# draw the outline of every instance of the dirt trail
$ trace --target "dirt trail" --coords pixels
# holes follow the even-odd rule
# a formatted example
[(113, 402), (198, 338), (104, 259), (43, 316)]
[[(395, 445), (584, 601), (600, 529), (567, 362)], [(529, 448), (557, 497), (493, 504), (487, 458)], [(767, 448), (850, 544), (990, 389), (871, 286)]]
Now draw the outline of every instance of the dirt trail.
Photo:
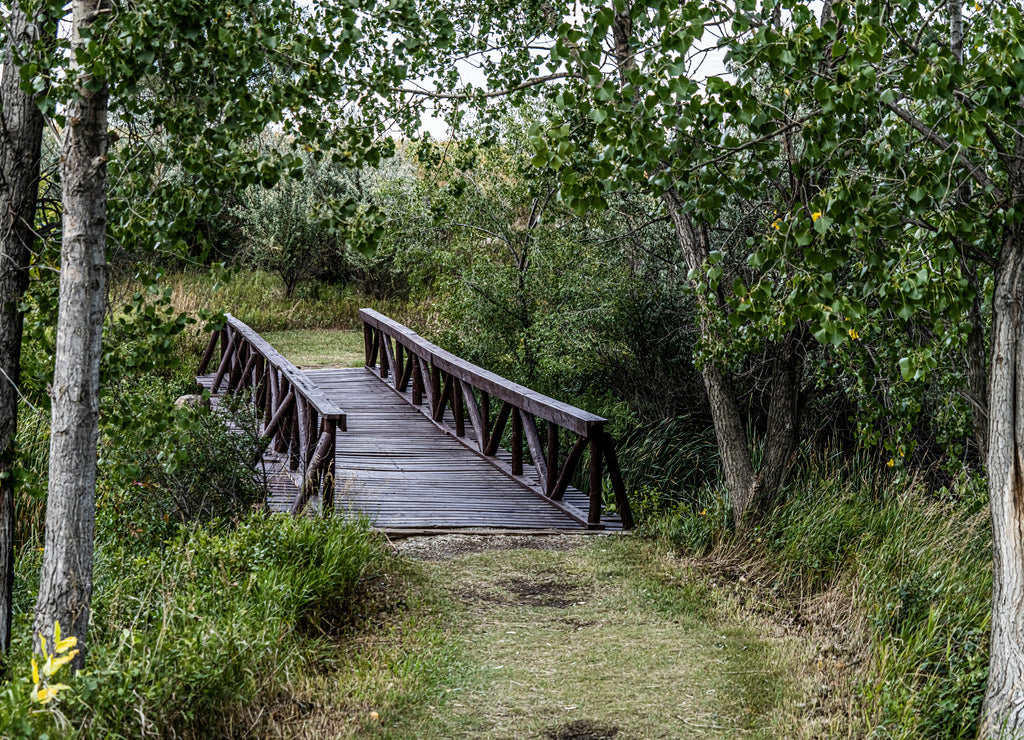
[(444, 536), (397, 541), (398, 552), (423, 561), (429, 577), (459, 604), (455, 612), (465, 669), (449, 680), (445, 698), (386, 734), (395, 738), (479, 738), (483, 740), (645, 740), (651, 738), (775, 738), (807, 733), (806, 687), (798, 677), (809, 652), (804, 643), (741, 615), (732, 602), (682, 562), (640, 538), (617, 536)]

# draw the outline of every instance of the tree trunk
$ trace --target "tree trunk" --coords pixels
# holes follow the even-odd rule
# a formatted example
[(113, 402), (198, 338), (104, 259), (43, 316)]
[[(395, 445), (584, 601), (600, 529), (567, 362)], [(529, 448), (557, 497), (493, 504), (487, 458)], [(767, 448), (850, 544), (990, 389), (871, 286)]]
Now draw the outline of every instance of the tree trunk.
[(995, 277), (989, 403), (989, 451), (987, 459), (988, 481), (993, 532), (993, 586), (989, 677), (982, 717), (981, 738), (1020, 737), (1024, 732), (1024, 612), (1024, 387), (1024, 321), (1024, 234), (1019, 226), (1012, 226)]
[(712, 366), (707, 366), (701, 371), (707, 393), (724, 477), (734, 521), (738, 527), (743, 525), (744, 517), (756, 497), (755, 476), (742, 412), (736, 397), (732, 381), (724, 370)]
[(799, 443), (801, 407), (801, 395), (806, 349), (807, 332), (805, 327), (797, 326), (775, 350), (771, 378), (768, 390), (770, 397), (762, 460), (755, 483), (752, 500), (760, 513), (768, 513), (774, 505)]
[[(740, 525), (755, 496), (755, 477), (744, 416), (736, 396), (733, 381), (727, 371), (708, 363), (702, 370), (702, 376), (707, 394), (726, 486), (735, 524)], [(698, 228), (684, 211), (678, 194), (673, 190), (668, 190), (662, 199), (673, 224), (680, 249), (688, 269), (692, 271), (703, 267), (710, 255), (710, 246), (706, 231)], [(720, 296), (697, 294), (702, 316), (700, 330), (702, 336), (707, 336), (713, 331), (708, 318), (712, 312), (722, 311), (724, 302)]]
[[(107, 128), (107, 86), (104, 80), (98, 85), (80, 70), (78, 97), (68, 108), (61, 168), (64, 213), (59, 308), (52, 400), (51, 440), (44, 557), (34, 625), (35, 635), (52, 636), (55, 622), (61, 622), (62, 634), (75, 635), (84, 649), (90, 615), (95, 507), (94, 503), (99, 411), (99, 367), (105, 303), (106, 263), (105, 259)], [(105, 0), (73, 0), (72, 46), (82, 47), (81, 33), (106, 6)], [(80, 667), (84, 658), (83, 648), (72, 667)]]
[[(745, 517), (754, 510), (765, 514), (776, 498), (799, 440), (800, 400), (805, 353), (805, 327), (797, 327), (777, 346), (769, 388), (769, 409), (763, 462), (759, 470), (755, 473), (744, 413), (736, 396), (733, 379), (726, 370), (708, 365), (701, 371), (708, 398), (727, 491), (736, 525), (743, 526)], [(696, 226), (685, 212), (677, 194), (670, 189), (662, 199), (674, 226), (678, 245), (689, 270), (702, 268), (710, 255), (710, 246), (706, 232)], [(698, 294), (701, 314), (706, 317), (712, 312), (725, 313), (725, 300), (714, 292), (710, 297)], [(701, 319), (701, 336), (707, 336), (714, 330), (706, 318)]]
[(10, 10), (9, 35), (0, 84), (0, 665), (10, 646), (14, 573), (14, 545), (15, 525), (13, 477), (18, 408), (23, 315), (17, 306), (27, 287), (30, 247), (34, 239), (33, 227), (38, 194), (43, 117), (33, 97), (22, 91), (20, 85), (21, 57), (30, 53), (33, 42), (40, 38), (44, 28), (41, 21), (30, 21), (17, 2)]

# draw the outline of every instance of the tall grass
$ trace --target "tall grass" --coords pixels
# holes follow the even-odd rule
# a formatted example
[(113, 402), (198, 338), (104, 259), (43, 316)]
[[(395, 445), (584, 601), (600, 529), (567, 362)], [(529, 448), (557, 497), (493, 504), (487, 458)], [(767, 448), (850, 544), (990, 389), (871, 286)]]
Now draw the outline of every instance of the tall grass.
[(358, 309), (372, 307), (401, 321), (422, 317), (426, 310), (425, 306), (406, 299), (371, 298), (352, 285), (313, 282), (300, 284), (290, 298), (285, 296), (283, 284), (276, 276), (260, 271), (239, 271), (217, 277), (208, 272), (183, 272), (166, 276), (163, 280), (173, 288), (172, 303), (177, 310), (192, 314), (202, 309), (225, 310), (258, 331), (276, 331), (294, 329), (359, 329)]
[[(232, 530), (208, 526), (187, 529), (164, 547), (141, 557), (100, 545), (96, 557), (92, 621), (86, 672), (75, 678), (62, 709), (78, 737), (245, 737), (260, 718), (253, 708), (284, 704), (338, 708), (346, 703), (347, 681), (361, 682), (365, 677), (346, 674), (344, 657), (406, 593), (412, 573), (391, 556), (385, 542), (363, 523), (256, 514)], [(377, 700), (400, 706), (410, 692), (429, 691), (446, 651), (429, 637), (430, 625), (416, 624), (412, 640), (427, 640), (418, 660), (376, 669), (389, 672), (388, 693)], [(27, 631), (19, 630), (12, 664), (27, 665), (30, 646)], [(311, 676), (326, 687), (323, 695), (309, 696)]]
[(846, 731), (859, 736), (900, 739), (965, 738), (975, 735), (987, 674), (991, 576), (991, 538), (983, 481), (965, 478), (951, 491), (932, 492), (919, 480), (875, 471), (864, 458), (806, 460), (785, 494), (784, 503), (766, 519), (738, 533), (731, 529), (721, 490), (710, 484), (691, 493), (688, 504), (676, 505), (647, 520), (647, 530), (695, 556), (704, 557), (711, 568), (727, 562), (726, 574), (743, 572), (745, 584), (759, 593), (757, 604), (775, 603), (781, 615), (801, 614), (813, 633), (844, 642), (850, 654), (839, 673), (847, 693), (841, 712), (850, 719)]

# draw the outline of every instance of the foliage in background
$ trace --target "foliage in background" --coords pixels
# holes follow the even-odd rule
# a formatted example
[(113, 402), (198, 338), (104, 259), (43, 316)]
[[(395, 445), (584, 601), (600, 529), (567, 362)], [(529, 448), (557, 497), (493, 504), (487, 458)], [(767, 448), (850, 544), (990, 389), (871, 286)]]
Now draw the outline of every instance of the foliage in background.
[[(286, 299), (290, 299), (299, 283), (352, 285), (368, 295), (380, 298), (402, 297), (410, 291), (414, 261), (406, 251), (423, 254), (413, 243), (399, 246), (383, 227), (393, 218), (408, 218), (413, 207), (410, 186), (416, 177), (401, 152), (380, 161), (375, 168), (354, 168), (318, 152), (302, 154), (302, 167), (269, 188), (251, 186), (238, 193), (238, 202), (225, 214), (238, 225), (234, 261), (249, 268), (275, 273), (283, 282)], [(280, 140), (271, 139), (271, 148), (283, 146)]]

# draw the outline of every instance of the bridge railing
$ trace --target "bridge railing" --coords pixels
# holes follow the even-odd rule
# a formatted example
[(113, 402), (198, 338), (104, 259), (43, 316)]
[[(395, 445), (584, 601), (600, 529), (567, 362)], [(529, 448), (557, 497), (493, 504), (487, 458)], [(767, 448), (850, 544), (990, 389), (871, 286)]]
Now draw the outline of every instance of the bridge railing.
[[(605, 430), (607, 420), (524, 387), (462, 359), (425, 340), (415, 332), (372, 309), (361, 309), (359, 314), (363, 323), (366, 365), (438, 424), (510, 475), (547, 498), (575, 520), (592, 528), (599, 528), (603, 502), (603, 479), (607, 471), (623, 526), (628, 529), (634, 525), (612, 438)], [(561, 502), (589, 446), (588, 492), (589, 508), (586, 517), (580, 517), (575, 508)], [(510, 460), (499, 459), (501, 439), (511, 423)], [(560, 455), (560, 437), (563, 431), (576, 437), (566, 457)], [(524, 445), (532, 463), (533, 476), (525, 476)], [(467, 436), (467, 420), (473, 435)]]
[(246, 389), (251, 391), (255, 409), (262, 418), (262, 434), (275, 451), (285, 457), (291, 472), (300, 471), (303, 483), (291, 507), (292, 513), (297, 513), (309, 499), (319, 493), (324, 512), (332, 510), (335, 479), (335, 456), (337, 431), (346, 429), (345, 413), (332, 403), (321, 390), (315, 387), (298, 368), (285, 358), (248, 326), (229, 314), (224, 329), (214, 331), (200, 363), (198, 375), (206, 373), (219, 344), (220, 358), (212, 383), (211, 392), (217, 394), (226, 381), (225, 392), (230, 393)]

